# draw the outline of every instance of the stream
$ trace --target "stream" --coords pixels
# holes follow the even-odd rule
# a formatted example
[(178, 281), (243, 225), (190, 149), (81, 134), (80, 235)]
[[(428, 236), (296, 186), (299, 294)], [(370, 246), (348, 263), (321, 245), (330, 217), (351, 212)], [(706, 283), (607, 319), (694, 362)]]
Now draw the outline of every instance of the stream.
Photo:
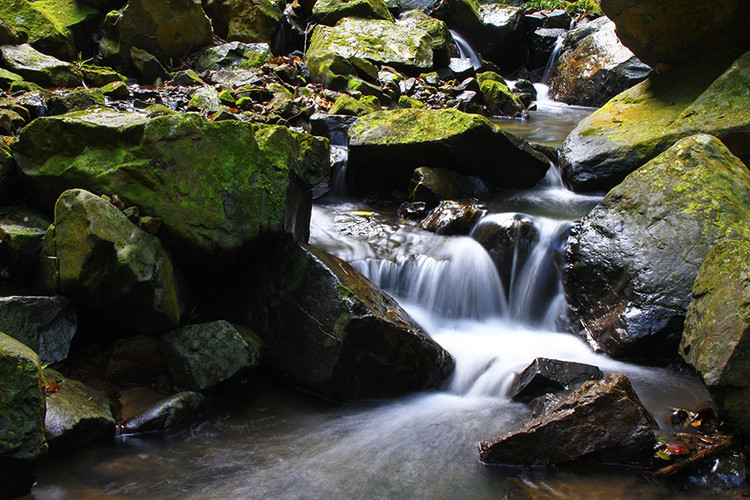
[[(585, 342), (563, 331), (565, 302), (554, 258), (562, 249), (570, 225), (595, 205), (600, 197), (576, 195), (565, 189), (553, 168), (535, 189), (508, 193), (488, 203), (489, 213), (477, 224), (502, 224), (513, 218), (531, 223), (536, 235), (523, 261), (512, 261), (508, 283), (502, 282), (488, 253), (472, 236), (439, 236), (419, 229), (415, 222), (400, 220), (396, 215), (358, 204), (340, 202), (315, 205), (312, 216), (310, 243), (343, 258), (392, 295), (456, 360), (456, 372), (440, 391), (334, 407), (309, 396), (261, 381), (249, 388), (245, 400), (227, 401), (195, 426), (175, 434), (120, 437), (113, 443), (99, 443), (56, 460), (53, 456), (40, 475), (32, 497), (39, 499), (97, 498), (305, 498), (316, 499), (387, 498), (400, 499), (589, 498), (695, 496), (695, 492), (675, 492), (636, 473), (609, 469), (584, 470), (487, 467), (478, 462), (477, 443), (518, 427), (531, 415), (526, 405), (510, 401), (505, 394), (515, 375), (538, 356), (597, 364), (604, 372), (625, 373), (663, 430), (669, 429), (668, 417), (673, 407), (700, 408), (710, 397), (697, 377), (663, 368), (642, 367), (613, 360), (593, 352)], [(526, 121), (498, 122), (501, 126), (537, 142), (558, 146), (570, 130), (589, 110), (546, 103)]]

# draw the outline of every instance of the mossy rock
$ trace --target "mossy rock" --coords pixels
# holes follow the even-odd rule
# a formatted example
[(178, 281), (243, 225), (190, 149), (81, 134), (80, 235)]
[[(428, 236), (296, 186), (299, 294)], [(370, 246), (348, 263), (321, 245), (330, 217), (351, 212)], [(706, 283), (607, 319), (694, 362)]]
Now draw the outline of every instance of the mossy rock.
[(149, 408), (128, 419), (122, 426), (123, 434), (129, 434), (159, 431), (174, 431), (196, 421), (203, 411), (207, 410), (209, 398), (199, 392), (185, 391), (173, 395), (158, 402)]
[(212, 19), (217, 35), (230, 42), (235, 41), (247, 43), (271, 43), (282, 20), (284, 4), (273, 0), (208, 0), (205, 1), (206, 9)]
[(99, 89), (103, 95), (112, 99), (127, 99), (130, 95), (130, 91), (126, 83), (122, 81), (116, 81), (103, 86)]
[(431, 46), (433, 51), (442, 52), (447, 52), (452, 40), (448, 27), (444, 21), (429, 16), (420, 10), (416, 9), (412, 9), (402, 13), (396, 22), (401, 26), (415, 28), (427, 32), (431, 38)]
[(348, 95), (343, 95), (337, 99), (334, 104), (329, 110), (329, 114), (334, 114), (358, 116), (381, 110), (380, 102), (374, 96), (364, 96), (359, 100), (356, 99)]
[(287, 230), (300, 240), (306, 239), (308, 230), (309, 199), (291, 188), (298, 185), (302, 191), (319, 183), (328, 173), (328, 148), (326, 140), (294, 132), (284, 127), (232, 122), (211, 122), (194, 113), (148, 117), (131, 113), (97, 110), (35, 120), (23, 130), (13, 150), (32, 192), (49, 208), (65, 189), (80, 187), (100, 193), (117, 193), (126, 203), (139, 206), (141, 214), (161, 218), (164, 224), (159, 235), (179, 257), (189, 260), (220, 256), (237, 256), (244, 247), (270, 234), (280, 234)]
[(237, 41), (220, 45), (206, 49), (196, 63), (196, 69), (201, 72), (212, 70), (244, 68), (254, 68), (259, 67), (273, 58), (272, 54), (268, 43), (242, 43)]
[(452, 109), (438, 110), (416, 109), (411, 108), (377, 112), (360, 117), (349, 130), (350, 144), (348, 173), (352, 189), (356, 192), (406, 190), (414, 169), (423, 166), (449, 169), (460, 173), (479, 177), (491, 185), (502, 187), (532, 187), (543, 177), (548, 167), (548, 162), (525, 141), (501, 130), (482, 116), (464, 113)]
[(76, 111), (82, 111), (90, 108), (101, 107), (105, 107), (106, 103), (103, 91), (99, 89), (78, 88), (68, 92), (54, 95), (47, 100), (47, 104), (49, 115), (58, 115)]
[(308, 52), (306, 60), (313, 81), (331, 89), (340, 90), (346, 87), (350, 77), (357, 74), (357, 71), (353, 64), (345, 57), (330, 50), (321, 49), (314, 52)]
[(750, 348), (747, 337), (750, 330), (750, 277), (747, 270), (747, 264), (750, 260), (750, 239), (731, 239), (715, 244), (701, 266), (694, 284), (685, 322), (685, 328), (679, 348), (682, 358), (698, 371), (724, 416), (746, 436), (750, 436)]
[(156, 56), (145, 50), (135, 47), (131, 47), (129, 53), (130, 64), (134, 69), (140, 81), (147, 84), (158, 84), (159, 81), (163, 81), (168, 78), (168, 73), (166, 69)]
[(482, 78), (486, 73), (478, 74), (479, 87), (490, 114), (497, 115), (514, 117), (524, 112), (525, 107), (517, 95), (513, 94), (504, 81), (500, 81), (490, 78)]
[(598, 191), (610, 189), (622, 180), (626, 175), (667, 149), (681, 138), (698, 133), (706, 133), (717, 136), (744, 162), (750, 161), (750, 94), (747, 90), (750, 77), (750, 52), (735, 60), (736, 54), (724, 52), (719, 54), (712, 54), (666, 73), (653, 75), (643, 82), (623, 92), (579, 123), (565, 141), (561, 156), (561, 164), (565, 181), (577, 191)]
[(700, 266), (713, 245), (727, 238), (750, 235), (750, 174), (745, 165), (716, 138), (708, 135), (695, 135), (684, 139), (628, 176), (623, 182), (608, 193), (600, 204), (574, 227), (565, 256), (565, 292), (572, 309), (571, 324), (580, 325), (581, 332), (608, 354), (615, 357), (651, 361), (675, 358), (694, 281)]
[(0, 68), (0, 88), (8, 88), (12, 82), (18, 82), (23, 81), (23, 77), (17, 74), (2, 68)]
[(46, 407), (44, 391), (44, 383), (38, 356), (28, 347), (0, 332), (0, 422), (0, 481), (5, 496), (12, 498), (28, 494), (43, 460), (47, 453), (47, 446), (44, 435), (44, 422)]
[(408, 96), (402, 95), (399, 96), (398, 105), (399, 108), (414, 108), (421, 109), (425, 108), (425, 104), (417, 99)]
[(25, 43), (28, 41), (28, 33), (24, 28), (5, 21), (1, 16), (0, 19), (0, 45), (17, 45)]
[(331, 26), (335, 25), (340, 19), (347, 17), (352, 17), (368, 19), (376, 19), (393, 20), (392, 16), (383, 0), (318, 0), (315, 4), (312, 11), (313, 15), (317, 21), (323, 24)]
[(188, 110), (193, 111), (199, 111), (208, 114), (218, 111), (221, 106), (221, 103), (219, 99), (219, 94), (215, 88), (210, 86), (204, 86), (195, 90), (188, 104)]
[(80, 85), (83, 80), (83, 73), (71, 64), (41, 53), (28, 44), (14, 46), (1, 46), (0, 51), (4, 64), (9, 70), (20, 75), (25, 79), (43, 86), (64, 87), (75, 87)]
[(97, 87), (101, 87), (113, 83), (126, 82), (126, 77), (111, 68), (100, 66), (86, 64), (82, 64), (79, 68), (83, 75), (85, 83), (90, 86)]

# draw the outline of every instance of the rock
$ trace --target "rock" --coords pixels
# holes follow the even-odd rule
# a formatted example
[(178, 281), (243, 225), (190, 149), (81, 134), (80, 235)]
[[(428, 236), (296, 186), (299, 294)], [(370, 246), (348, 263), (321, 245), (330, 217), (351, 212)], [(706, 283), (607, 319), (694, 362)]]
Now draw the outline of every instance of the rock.
[(51, 369), (44, 369), (44, 376), (47, 386), (47, 405), (45, 421), (45, 435), (51, 451), (55, 452), (65, 448), (79, 448), (96, 439), (109, 438), (114, 437), (115, 421), (111, 412), (109, 399), (100, 391), (94, 389), (76, 380), (67, 379), (58, 372)]
[(138, 384), (148, 384), (157, 381), (160, 375), (166, 373), (166, 366), (160, 353), (158, 339), (145, 335), (139, 335), (133, 337), (117, 340), (112, 347), (112, 352), (105, 371), (105, 378), (108, 382), (121, 385)]
[(197, 72), (191, 69), (178, 71), (174, 76), (172, 81), (175, 85), (182, 86), (201, 86), (205, 85), (205, 83)]
[(312, 81), (320, 84), (326, 88), (337, 90), (342, 90), (347, 88), (349, 78), (357, 73), (356, 69), (352, 63), (345, 57), (327, 49), (320, 49), (313, 52), (308, 52), (306, 56), (306, 60), (311, 76)]
[(23, 81), (23, 77), (17, 74), (2, 68), (0, 68), (0, 88), (7, 88), (13, 82), (19, 82)]
[(102, 91), (97, 89), (90, 90), (85, 88), (78, 88), (68, 92), (55, 95), (47, 100), (48, 111), (51, 116), (62, 114), (75, 111), (82, 111), (90, 108), (99, 107), (105, 107), (106, 104), (104, 95)]
[(416, 99), (403, 95), (399, 97), (398, 103), (398, 107), (402, 109), (413, 108), (420, 109), (424, 109), (425, 107), (424, 103)]
[(300, 246), (276, 254), (264, 265), (257, 269), (263, 275), (251, 281), (264, 284), (249, 289), (247, 302), (251, 309), (249, 315), (268, 349), (268, 363), (291, 383), (328, 399), (341, 402), (370, 397), (391, 397), (415, 391), (437, 388), (453, 370), (453, 358), (426, 334), (393, 299), (379, 289), (347, 263), (320, 250), (305, 246)]
[(566, 48), (555, 65), (550, 77), (550, 96), (555, 100), (574, 105), (600, 107), (616, 95), (647, 78), (651, 72), (651, 68), (638, 60), (633, 53), (620, 43), (615, 32), (615, 23), (602, 16), (590, 24), (597, 27), (593, 33), (585, 37), (572, 47)]
[[(43, 239), (49, 222), (46, 218), (28, 210), (18, 210), (11, 208), (4, 208), (4, 220), (0, 220), (0, 268), (5, 268), (6, 277), (12, 282), (18, 284), (29, 283), (33, 281), (35, 269), (40, 257)], [(2, 169), (0, 169), (0, 177), (2, 177)], [(0, 187), (0, 193), (4, 190)]]
[(124, 422), (121, 429), (123, 434), (131, 434), (156, 431), (177, 430), (196, 420), (200, 413), (205, 410), (207, 398), (199, 392), (185, 391), (176, 394), (158, 402), (150, 408), (136, 415)]
[(21, 342), (39, 354), (40, 361), (45, 364), (49, 364), (61, 361), (67, 358), (72, 340), (77, 330), (77, 320), (76, 309), (69, 299), (62, 297), (44, 297), (11, 296), (0, 298), (0, 331)]
[(355, 116), (343, 115), (333, 115), (321, 112), (317, 112), (310, 117), (311, 133), (315, 135), (326, 137), (329, 139), (331, 145), (344, 145), (348, 144), (348, 131), (352, 123), (357, 120)]
[(0, 332), (0, 378), (2, 385), (0, 392), (0, 482), (3, 486), (3, 497), (14, 498), (28, 494), (48, 449), (44, 434), (44, 424), (46, 407), (43, 379), (38, 357), (33, 351), (21, 343)]
[(685, 327), (679, 349), (682, 358), (698, 371), (724, 416), (746, 436), (750, 434), (750, 408), (748, 404), (750, 391), (750, 368), (747, 363), (748, 350), (745, 344), (750, 319), (747, 305), (750, 301), (750, 279), (747, 272), (747, 263), (750, 256), (750, 239), (730, 239), (719, 243), (713, 247), (701, 266), (693, 287), (692, 297), (685, 320)]
[(420, 220), (427, 216), (428, 212), (427, 206), (425, 202), (403, 202), (398, 209), (398, 215), (403, 219), (416, 220)]
[(2, 18), (7, 14), (3, 10), (0, 14), (0, 45), (19, 45), (28, 42), (28, 33), (25, 28), (15, 25), (15, 19), (12, 23)]
[(653, 75), (643, 82), (622, 93), (579, 123), (565, 141), (561, 156), (561, 165), (565, 182), (577, 191), (600, 191), (612, 188), (629, 173), (664, 151), (681, 138), (698, 133), (709, 133), (719, 138), (743, 161), (750, 161), (750, 150), (748, 136), (748, 117), (741, 111), (750, 105), (750, 95), (746, 91), (746, 83), (750, 70), (750, 52), (731, 64), (732, 54), (713, 54), (666, 73)]
[(476, 73), (470, 58), (456, 58), (454, 57), (450, 59), (449, 68), (455, 76), (457, 80), (464, 80), (473, 77)]
[(412, 109), (375, 112), (359, 118), (350, 128), (349, 177), (353, 193), (380, 191), (405, 190), (415, 168), (424, 166), (449, 169), (470, 176), (476, 176), (489, 185), (507, 187), (532, 187), (543, 177), (548, 167), (547, 161), (520, 138), (502, 131), (483, 117), (450, 109), (438, 110)]
[(540, 357), (536, 359), (517, 376), (508, 392), (513, 401), (527, 402), (543, 394), (575, 388), (588, 380), (598, 380), (604, 377), (600, 369), (593, 365)]
[(126, 99), (130, 97), (130, 91), (126, 83), (119, 81), (110, 83), (100, 88), (100, 90), (104, 96), (117, 100), (122, 99)]
[(114, 205), (87, 191), (76, 189), (63, 192), (55, 206), (55, 219), (44, 251), (45, 255), (56, 263), (57, 279), (61, 293), (95, 308), (110, 329), (140, 332), (154, 334), (178, 325), (186, 307), (184, 292), (177, 280), (176, 271), (171, 258), (157, 238), (137, 228)]
[(529, 421), (517, 431), (511, 432), (489, 441), (479, 442), (480, 461), (491, 464), (530, 465), (549, 465), (562, 464), (581, 459), (588, 459), (609, 464), (638, 465), (647, 465), (654, 452), (656, 422), (643, 406), (625, 375), (611, 374), (600, 381), (587, 381), (580, 387), (556, 403), (551, 404), (542, 415)]
[(486, 59), (499, 65), (503, 71), (515, 71), (525, 63), (526, 27), (522, 8), (505, 5), (501, 3), (482, 3), (477, 5), (478, 14), (481, 20), (481, 26), (479, 32), (465, 32), (476, 48)]
[(605, 14), (616, 23), (618, 36), (624, 45), (634, 52), (639, 59), (655, 68), (659, 63), (677, 66), (699, 55), (730, 47), (750, 49), (750, 35), (744, 27), (750, 23), (750, 15), (743, 0), (726, 0), (720, 3), (706, 3), (699, 0), (667, 0), (656, 3), (643, 0), (601, 0), (601, 8)]
[(414, 174), (409, 184), (409, 200), (426, 202), (431, 206), (437, 205), (439, 201), (443, 200), (472, 198), (477, 196), (484, 191), (484, 187), (478, 179), (471, 179), (451, 170), (438, 168), (421, 167), (414, 170)]
[(202, 73), (208, 70), (214, 71), (223, 69), (250, 68), (259, 67), (273, 58), (272, 54), (268, 43), (251, 43), (231, 42), (206, 49), (196, 63), (196, 69)]
[[(17, 182), (18, 175), (17, 170), (17, 165), (12, 155), (10, 147), (10, 143), (0, 139), (0, 197), (7, 199), (5, 194), (15, 191), (15, 186)], [(5, 240), (4, 236), (0, 240)]]
[(480, 90), (490, 114), (515, 117), (521, 115), (526, 108), (516, 95), (512, 93), (501, 76), (493, 72), (486, 72), (477, 74)]
[(192, 51), (196, 51), (213, 44), (213, 32), (211, 23), (204, 13), (199, 0), (130, 0), (122, 10), (110, 12), (106, 17), (103, 28), (104, 37), (101, 42), (99, 56), (106, 61), (110, 60), (127, 68), (131, 68), (134, 62), (132, 56), (141, 52), (132, 52), (133, 48), (148, 52), (164, 66), (177, 65)]
[(476, 221), (486, 213), (486, 207), (476, 204), (466, 204), (453, 201), (441, 201), (439, 205), (428, 214), (427, 217), (420, 222), (419, 227), (427, 231), (433, 232), (443, 235), (468, 235), (471, 231)]
[(334, 114), (356, 116), (361, 116), (372, 112), (379, 111), (382, 109), (379, 103), (376, 105), (369, 105), (365, 103), (365, 98), (370, 96), (363, 96), (363, 99), (358, 100), (348, 95), (343, 95), (338, 98), (329, 110), (329, 114)]
[(116, 83), (124, 83), (127, 78), (111, 68), (86, 64), (83, 64), (78, 67), (82, 73), (86, 84), (95, 87), (103, 87), (109, 84)]
[(317, 0), (312, 11), (313, 15), (318, 22), (326, 25), (333, 26), (341, 19), (347, 17), (370, 19), (394, 20), (392, 16), (383, 0)]
[(64, 87), (74, 87), (80, 85), (83, 80), (83, 73), (70, 64), (42, 53), (27, 44), (14, 46), (8, 45), (0, 47), (0, 54), (7, 69), (21, 76), (25, 79), (43, 86)]
[(161, 351), (168, 369), (176, 386), (192, 390), (202, 391), (227, 380), (240, 372), (259, 366), (261, 353), (261, 342), (248, 328), (222, 321), (213, 322), (186, 326), (163, 335), (160, 340)]
[(249, 2), (242, 0), (206, 0), (206, 9), (212, 19), (217, 35), (228, 41), (237, 41), (247, 43), (262, 42), (271, 43), (283, 17), (283, 13), (279, 3), (272, 0), (256, 0)]
[(427, 32), (432, 39), (431, 44), (433, 51), (433, 60), (434, 66), (438, 67), (449, 63), (449, 57), (450, 47), (452, 43), (452, 37), (445, 22), (429, 16), (420, 10), (413, 9), (402, 12), (396, 22), (399, 26), (416, 29)]
[(686, 138), (627, 177), (622, 183), (607, 194), (603, 201), (574, 227), (565, 253), (564, 286), (572, 312), (571, 321), (601, 350), (614, 357), (654, 361), (675, 356), (692, 287), (699, 268), (712, 246), (724, 238), (748, 234), (750, 213), (750, 171), (713, 136), (697, 135)]
[(195, 90), (188, 104), (188, 110), (193, 111), (198, 111), (207, 114), (209, 114), (217, 112), (221, 106), (217, 89), (211, 86), (204, 86)]
[(281, 127), (238, 122), (212, 122), (192, 113), (151, 118), (142, 115), (101, 110), (37, 119), (23, 130), (13, 150), (32, 192), (48, 207), (67, 187), (78, 186), (99, 193), (116, 193), (126, 204), (138, 206), (142, 215), (161, 218), (163, 223), (160, 235), (183, 260), (207, 262), (211, 256), (223, 255), (219, 261), (228, 263), (250, 244), (270, 235), (288, 232), (299, 240), (305, 240), (309, 229), (310, 197), (305, 191), (328, 175), (328, 149), (326, 141)]
[(529, 29), (533, 31), (540, 28), (561, 29), (570, 29), (572, 21), (571, 16), (562, 9), (555, 9), (551, 10), (538, 10), (538, 11), (525, 14), (525, 20), (529, 27)]
[(480, 33), (482, 26), (477, 4), (474, 0), (400, 0), (399, 3), (402, 9), (420, 9), (428, 15), (445, 22), (449, 28), (463, 34), (467, 34), (472, 42), (476, 39), (476, 35)]
[(134, 68), (140, 81), (147, 84), (151, 84), (156, 83), (161, 80), (162, 81), (168, 78), (169, 74), (158, 58), (149, 52), (136, 47), (131, 47), (129, 54), (130, 65)]

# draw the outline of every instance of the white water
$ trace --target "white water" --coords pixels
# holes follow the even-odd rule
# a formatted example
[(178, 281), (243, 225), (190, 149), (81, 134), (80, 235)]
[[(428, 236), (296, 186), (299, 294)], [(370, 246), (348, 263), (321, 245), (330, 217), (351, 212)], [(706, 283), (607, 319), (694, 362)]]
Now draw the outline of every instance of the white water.
[(542, 82), (544, 84), (548, 84), (553, 70), (563, 46), (565, 38), (565, 35), (558, 37), (549, 58), (547, 62), (543, 73)]
[(449, 30), (458, 50), (460, 59), (461, 58), (470, 60), (474, 69), (479, 69), (482, 65), (482, 59), (478, 52), (459, 34), (453, 30)]

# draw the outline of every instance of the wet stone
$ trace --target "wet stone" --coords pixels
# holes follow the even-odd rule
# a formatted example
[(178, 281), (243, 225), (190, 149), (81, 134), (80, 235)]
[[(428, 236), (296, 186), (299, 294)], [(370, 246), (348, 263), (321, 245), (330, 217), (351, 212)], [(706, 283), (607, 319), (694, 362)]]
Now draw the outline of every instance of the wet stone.
[(527, 402), (543, 394), (574, 388), (587, 380), (600, 380), (604, 375), (598, 367), (581, 363), (545, 358), (536, 358), (515, 380), (509, 391), (509, 395), (514, 401)]

